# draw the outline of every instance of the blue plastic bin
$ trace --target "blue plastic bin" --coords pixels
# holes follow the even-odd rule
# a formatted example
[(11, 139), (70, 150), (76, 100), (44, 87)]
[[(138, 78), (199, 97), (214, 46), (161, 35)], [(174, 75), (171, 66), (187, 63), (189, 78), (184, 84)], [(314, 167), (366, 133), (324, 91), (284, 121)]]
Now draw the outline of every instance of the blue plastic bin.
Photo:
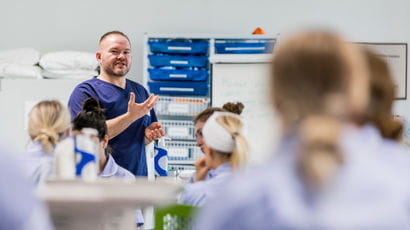
[(148, 56), (151, 66), (158, 67), (166, 66), (183, 67), (199, 67), (208, 68), (209, 63), (208, 58), (207, 56), (191, 56), (171, 55), (150, 55)]
[(209, 83), (207, 82), (168, 82), (164, 81), (158, 82), (160, 81), (156, 82), (148, 82), (148, 85), (151, 93), (157, 94), (174, 95), (207, 95), (209, 90)]
[(218, 54), (255, 54), (272, 53), (274, 45), (275, 40), (271, 39), (245, 39), (247, 40), (241, 39), (222, 39), (218, 40), (215, 40), (215, 53)]
[(160, 40), (158, 41), (149, 41), (148, 44), (152, 53), (157, 53), (178, 54), (207, 54), (209, 49), (209, 42), (205, 41), (168, 41)]
[(208, 79), (209, 71), (204, 69), (196, 69), (198, 70), (192, 69), (159, 69), (153, 68), (155, 69), (148, 69), (149, 75), (151, 80), (162, 81), (170, 81), (168, 80), (177, 81), (205, 81)]

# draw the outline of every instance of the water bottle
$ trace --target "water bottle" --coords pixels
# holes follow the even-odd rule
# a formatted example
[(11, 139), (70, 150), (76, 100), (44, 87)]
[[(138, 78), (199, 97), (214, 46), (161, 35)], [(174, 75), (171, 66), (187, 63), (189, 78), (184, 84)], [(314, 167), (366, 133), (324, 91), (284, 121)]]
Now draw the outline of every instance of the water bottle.
[(76, 163), (76, 176), (84, 179), (85, 180), (96, 180), (99, 170), (98, 143), (92, 138), (98, 137), (98, 130), (91, 128), (83, 128), (80, 135), (76, 135), (74, 139), (74, 148)]
[(55, 162), (54, 173), (57, 178), (62, 179), (68, 179), (81, 178), (85, 180), (96, 180), (99, 170), (98, 143), (92, 139), (98, 135), (98, 130), (90, 128), (84, 128), (80, 131), (83, 133), (65, 139), (57, 145), (54, 153), (55, 157)]
[(160, 138), (158, 141), (158, 145), (156, 146), (154, 146), (154, 159), (155, 175), (160, 176), (168, 176), (168, 170), (167, 172), (168, 166), (168, 153), (165, 147), (165, 138)]
[(75, 179), (76, 176), (75, 173), (76, 164), (74, 150), (74, 137), (67, 137), (59, 143), (57, 145), (54, 151), (54, 176), (59, 179)]

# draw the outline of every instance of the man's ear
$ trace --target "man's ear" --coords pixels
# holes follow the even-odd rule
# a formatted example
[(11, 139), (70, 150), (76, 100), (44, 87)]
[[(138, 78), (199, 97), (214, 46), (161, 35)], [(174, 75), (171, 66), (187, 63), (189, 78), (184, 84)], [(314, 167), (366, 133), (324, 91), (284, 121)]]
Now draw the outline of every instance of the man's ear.
[(98, 51), (96, 53), (96, 59), (100, 64), (101, 62), (101, 53), (102, 52)]

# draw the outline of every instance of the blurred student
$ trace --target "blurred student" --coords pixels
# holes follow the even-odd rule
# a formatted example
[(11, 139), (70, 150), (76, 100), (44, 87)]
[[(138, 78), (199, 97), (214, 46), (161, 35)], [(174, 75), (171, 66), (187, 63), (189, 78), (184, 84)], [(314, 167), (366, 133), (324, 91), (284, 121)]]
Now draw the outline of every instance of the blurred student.
[(28, 132), (33, 143), (29, 147), (26, 153), (22, 157), (23, 165), (26, 172), (33, 184), (38, 185), (44, 182), (48, 176), (52, 174), (54, 156), (53, 155), (55, 145), (61, 140), (69, 134), (70, 122), (70, 116), (68, 111), (58, 100), (44, 100), (35, 105), (29, 114), (28, 125)]
[[(365, 122), (370, 126), (366, 128), (371, 132), (379, 132), (380, 137), (396, 141), (401, 141), (403, 130), (403, 125), (401, 121), (394, 117), (393, 112), (392, 114), (393, 105), (396, 93), (392, 73), (386, 61), (371, 50), (369, 49), (364, 49), (365, 54), (369, 68), (370, 74), (370, 101), (366, 116)], [(375, 128), (378, 130), (371, 130)]]
[(104, 114), (104, 110), (100, 106), (97, 100), (93, 98), (87, 98), (84, 102), (82, 111), (73, 119), (72, 124), (72, 131), (73, 135), (81, 134), (83, 128), (92, 128), (98, 131), (98, 137), (99, 165), (99, 177), (121, 177), (134, 179), (135, 177), (132, 173), (117, 164), (114, 159), (109, 153), (108, 148), (108, 140), (106, 120)]
[(197, 229), (240, 229), (341, 229), (345, 230), (358, 229), (407, 229), (409, 225), (409, 199), (408, 182), (402, 179), (403, 170), (397, 169), (384, 161), (386, 157), (376, 153), (380, 150), (364, 143), (359, 126), (363, 121), (368, 101), (368, 89), (369, 83), (366, 63), (362, 52), (333, 33), (318, 31), (311, 31), (295, 35), (285, 40), (276, 48), (272, 67), (272, 96), (281, 120), (283, 136), (276, 153), (274, 161), (233, 179), (216, 198), (210, 201), (199, 216)]
[[(204, 142), (203, 138), (202, 129), (205, 123), (212, 114), (217, 111), (222, 112), (231, 112), (240, 115), (244, 109), (244, 105), (240, 102), (233, 103), (231, 102), (227, 102), (221, 107), (223, 108), (217, 107), (211, 107), (204, 110), (195, 117), (194, 119), (196, 142), (197, 145), (201, 150), (204, 154)], [(205, 156), (196, 161), (194, 165), (195, 165), (196, 171), (190, 181), (191, 183), (200, 181), (212, 177), (212, 173), (208, 172), (212, 169), (206, 164)]]
[[(92, 98), (87, 98), (84, 103), (82, 111), (73, 119), (72, 124), (72, 129), (73, 135), (81, 134), (83, 128), (92, 128), (98, 131), (97, 142), (98, 142), (99, 158), (99, 172), (98, 176), (102, 178), (120, 178), (135, 179), (135, 176), (131, 172), (120, 166), (116, 163), (114, 159), (109, 152), (108, 142), (109, 138), (107, 133), (108, 131), (106, 121), (104, 114), (104, 110), (100, 107), (99, 103), (96, 99)], [(140, 209), (138, 209), (136, 215), (137, 222), (137, 226), (142, 226), (144, 222), (143, 216)]]
[(34, 187), (32, 183), (25, 177), (19, 164), (19, 161), (10, 156), (8, 152), (3, 147), (0, 151), (0, 179), (2, 182), (2, 189), (0, 189), (0, 229), (9, 230), (49, 230), (53, 229), (48, 213), (44, 206), (33, 193)]
[(220, 112), (218, 111), (213, 113), (206, 122), (202, 128), (202, 132), (204, 144), (202, 148), (204, 152), (205, 156), (204, 158), (206, 166), (212, 169), (213, 176), (207, 180), (197, 182), (192, 184), (188, 184), (179, 199), (179, 203), (196, 206), (201, 206), (206, 203), (208, 198), (216, 195), (220, 186), (228, 179), (234, 169), (238, 168), (244, 164), (248, 150), (248, 145), (243, 133), (243, 121), (239, 115), (227, 112)]
[(392, 110), (396, 93), (392, 74), (386, 61), (371, 50), (366, 48), (364, 52), (367, 62), (370, 74), (370, 102), (363, 121), (363, 126), (360, 131), (361, 135), (361, 141), (365, 144), (373, 147), (375, 153), (379, 153), (384, 159), (385, 164), (391, 165), (396, 168), (401, 168), (407, 171), (402, 174), (405, 175), (410, 175), (410, 155), (407, 148), (401, 143), (403, 139), (403, 121), (393, 115)]

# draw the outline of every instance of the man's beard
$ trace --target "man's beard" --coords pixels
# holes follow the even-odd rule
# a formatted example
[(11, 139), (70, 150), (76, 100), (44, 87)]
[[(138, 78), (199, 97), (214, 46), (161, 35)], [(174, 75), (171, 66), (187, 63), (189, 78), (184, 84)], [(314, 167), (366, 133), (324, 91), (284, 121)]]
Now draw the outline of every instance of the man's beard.
[(129, 72), (130, 68), (127, 68), (125, 72), (117, 73), (114, 72), (111, 68), (107, 67), (104, 68), (104, 69), (106, 73), (112, 76), (118, 77), (122, 77), (127, 76), (125, 75)]

